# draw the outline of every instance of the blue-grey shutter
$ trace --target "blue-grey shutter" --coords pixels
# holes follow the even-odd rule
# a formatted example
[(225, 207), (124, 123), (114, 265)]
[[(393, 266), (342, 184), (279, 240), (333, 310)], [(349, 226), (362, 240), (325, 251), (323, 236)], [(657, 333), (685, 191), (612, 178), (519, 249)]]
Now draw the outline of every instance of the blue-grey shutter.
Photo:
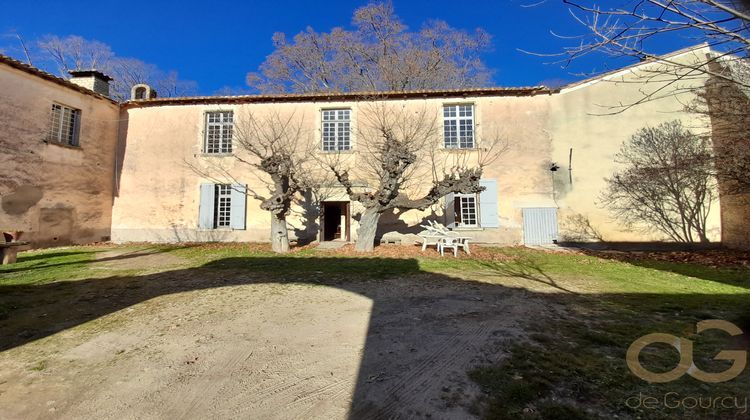
[(246, 201), (247, 197), (246, 192), (246, 186), (239, 184), (233, 184), (231, 191), (230, 209), (231, 227), (232, 229), (243, 230), (246, 228)]
[(491, 227), (499, 227), (498, 208), (498, 196), (497, 183), (495, 179), (487, 179), (483, 180), (480, 180), (480, 186), (485, 187), (485, 190), (481, 192), (479, 197), (480, 217), (480, 226), (488, 228)]
[(445, 208), (445, 226), (451, 228), (455, 228), (455, 215), (454, 200), (455, 196), (454, 193), (449, 193), (444, 197), (445, 203), (444, 202)]
[(200, 191), (199, 221), (199, 227), (203, 229), (214, 229), (214, 212), (215, 190), (215, 184), (201, 184)]

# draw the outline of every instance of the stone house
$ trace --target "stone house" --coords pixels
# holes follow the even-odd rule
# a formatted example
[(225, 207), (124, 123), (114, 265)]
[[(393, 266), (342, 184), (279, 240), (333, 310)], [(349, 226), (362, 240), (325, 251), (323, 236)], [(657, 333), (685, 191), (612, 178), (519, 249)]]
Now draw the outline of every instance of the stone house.
[[(565, 238), (568, 215), (583, 215), (610, 241), (651, 241), (664, 239), (655, 234), (631, 231), (608, 215), (597, 200), (605, 179), (616, 167), (613, 158), (622, 143), (640, 127), (680, 118), (689, 127), (707, 127), (704, 117), (686, 112), (684, 106), (696, 93), (684, 89), (618, 113), (600, 115), (601, 106), (633, 100), (645, 89), (657, 89), (667, 82), (642, 77), (658, 63), (642, 63), (555, 90), (543, 87), (491, 88), (395, 92), (324, 94), (302, 94), (160, 98), (146, 85), (135, 86), (132, 100), (118, 104), (106, 97), (107, 77), (97, 72), (78, 72), (68, 82), (6, 57), (0, 57), (0, 90), (7, 93), (0, 100), (0, 163), (4, 168), (0, 183), (2, 229), (24, 230), (36, 246), (109, 240), (116, 242), (269, 241), (270, 216), (256, 200), (241, 193), (245, 188), (263, 190), (258, 174), (232, 156), (240, 151), (233, 141), (233, 128), (242, 114), (272, 112), (297, 115), (317, 153), (340, 152), (351, 154), (352, 159), (367, 159), (358, 150), (357, 125), (367, 105), (376, 102), (432, 112), (439, 121), (441, 139), (435, 153), (449, 154), (458, 148), (471, 156), (491, 133), (501, 133), (511, 147), (484, 171), (481, 183), (487, 190), (477, 195), (449, 195), (431, 209), (383, 215), (378, 233), (417, 233), (428, 218), (465, 232), (479, 242), (506, 244), (537, 244)], [(360, 207), (333, 184), (325, 196), (302, 197), (289, 216), (291, 236), (303, 240), (355, 240)], [(721, 239), (721, 207), (716, 202), (709, 217), (710, 236), (715, 242)], [(711, 51), (701, 46), (669, 54), (669, 60), (694, 60)], [(224, 168), (224, 178), (205, 176), (215, 164)], [(697, 87), (706, 81), (694, 78)], [(420, 184), (429, 188), (429, 178)]]

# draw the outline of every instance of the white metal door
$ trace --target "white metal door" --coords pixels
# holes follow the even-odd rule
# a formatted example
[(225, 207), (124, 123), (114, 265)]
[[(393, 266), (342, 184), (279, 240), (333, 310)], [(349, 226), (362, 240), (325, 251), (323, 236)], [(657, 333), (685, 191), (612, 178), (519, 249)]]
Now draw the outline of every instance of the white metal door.
[(558, 237), (557, 208), (523, 208), (523, 232), (525, 245), (540, 245), (553, 243)]

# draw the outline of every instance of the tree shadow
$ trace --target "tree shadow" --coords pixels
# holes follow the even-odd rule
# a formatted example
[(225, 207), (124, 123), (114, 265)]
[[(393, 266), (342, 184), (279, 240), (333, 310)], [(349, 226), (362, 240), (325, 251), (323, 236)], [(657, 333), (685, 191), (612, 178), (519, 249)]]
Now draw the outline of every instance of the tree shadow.
[(722, 248), (716, 244), (705, 246), (698, 244), (676, 244), (664, 243), (642, 244), (623, 243), (619, 244), (579, 247), (575, 247), (581, 252), (592, 257), (623, 262), (635, 266), (673, 273), (688, 277), (698, 278), (744, 288), (750, 290), (750, 252)]
[[(416, 259), (296, 257), (275, 257), (250, 256), (219, 259), (197, 268), (168, 271), (155, 274), (66, 281), (37, 285), (16, 285), (0, 286), (0, 306), (11, 307), (6, 319), (0, 320), (0, 352), (52, 335), (156, 297), (192, 291), (253, 284), (304, 284), (341, 289), (371, 299), (372, 307), (349, 411), (350, 419), (413, 417), (425, 415), (412, 409), (439, 396), (445, 386), (445, 376), (435, 376), (437, 371), (449, 375), (465, 376), (465, 363), (488, 362), (481, 356), (495, 340), (519, 338), (518, 326), (510, 327), (526, 319), (543, 318), (539, 313), (552, 302), (585, 306), (591, 302), (592, 296), (581, 297), (559, 285), (554, 278), (537, 265), (522, 261), (519, 265), (487, 264), (481, 266), (499, 275), (517, 277), (543, 284), (563, 293), (538, 293), (524, 289), (424, 272)], [(683, 294), (673, 295), (643, 293), (598, 295), (592, 298), (632, 307), (634, 313), (647, 302), (657, 302), (669, 311), (673, 304), (702, 311), (734, 305), (748, 296)], [(646, 323), (641, 330), (636, 325), (634, 339), (648, 331)], [(403, 339), (412, 336), (424, 337), (418, 344)], [(416, 359), (403, 357), (409, 354), (419, 355)]]
[[(94, 260), (97, 262), (105, 262), (131, 259), (149, 255), (159, 254), (176, 249), (173, 247), (169, 248), (163, 247), (153, 247), (149, 247), (132, 250), (105, 257), (99, 257)], [(91, 263), (93, 261), (85, 260), (69, 261), (47, 264), (42, 262), (27, 266), (15, 267), (17, 266), (3, 267), (0, 270), (0, 274), (22, 272), (26, 272), (38, 269), (69, 266), (76, 265), (83, 265)], [(57, 253), (26, 256), (21, 257), (20, 261), (24, 262), (34, 260), (40, 260), (46, 256), (50, 259), (61, 257), (70, 257), (74, 255), (100, 254), (108, 251), (106, 250), (99, 250), (95, 251), (83, 251), (61, 252)]]
[(565, 293), (577, 294), (576, 292), (559, 285), (557, 281), (543, 270), (540, 265), (529, 258), (521, 257), (517, 257), (510, 263), (481, 260), (475, 261), (479, 266), (495, 275), (503, 277), (511, 277), (520, 278), (551, 287)]
[(320, 229), (319, 219), (321, 215), (321, 202), (317, 199), (313, 190), (308, 189), (301, 193), (302, 197), (295, 200), (295, 204), (299, 207), (299, 210), (293, 208), (292, 212), (298, 216), (299, 227), (289, 219), (288, 223), (292, 228), (298, 246), (304, 246), (317, 240)]

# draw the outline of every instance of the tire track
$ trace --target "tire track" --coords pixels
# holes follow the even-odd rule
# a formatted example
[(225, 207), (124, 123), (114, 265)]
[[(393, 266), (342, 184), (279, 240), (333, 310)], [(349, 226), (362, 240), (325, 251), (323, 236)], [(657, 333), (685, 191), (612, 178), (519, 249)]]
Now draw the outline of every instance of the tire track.
[(426, 390), (435, 386), (439, 386), (450, 373), (450, 369), (459, 364), (467, 364), (475, 354), (465, 351), (466, 344), (476, 346), (480, 340), (489, 337), (490, 328), (486, 325), (482, 325), (469, 332), (458, 333), (443, 341), (441, 345), (414, 368), (410, 370), (395, 383), (385, 391), (386, 395), (382, 405), (380, 405), (374, 410), (364, 407), (358, 407), (352, 410), (351, 418), (363, 419), (386, 418), (398, 418), (402, 416), (404, 408), (410, 407), (415, 400), (426, 395)]

